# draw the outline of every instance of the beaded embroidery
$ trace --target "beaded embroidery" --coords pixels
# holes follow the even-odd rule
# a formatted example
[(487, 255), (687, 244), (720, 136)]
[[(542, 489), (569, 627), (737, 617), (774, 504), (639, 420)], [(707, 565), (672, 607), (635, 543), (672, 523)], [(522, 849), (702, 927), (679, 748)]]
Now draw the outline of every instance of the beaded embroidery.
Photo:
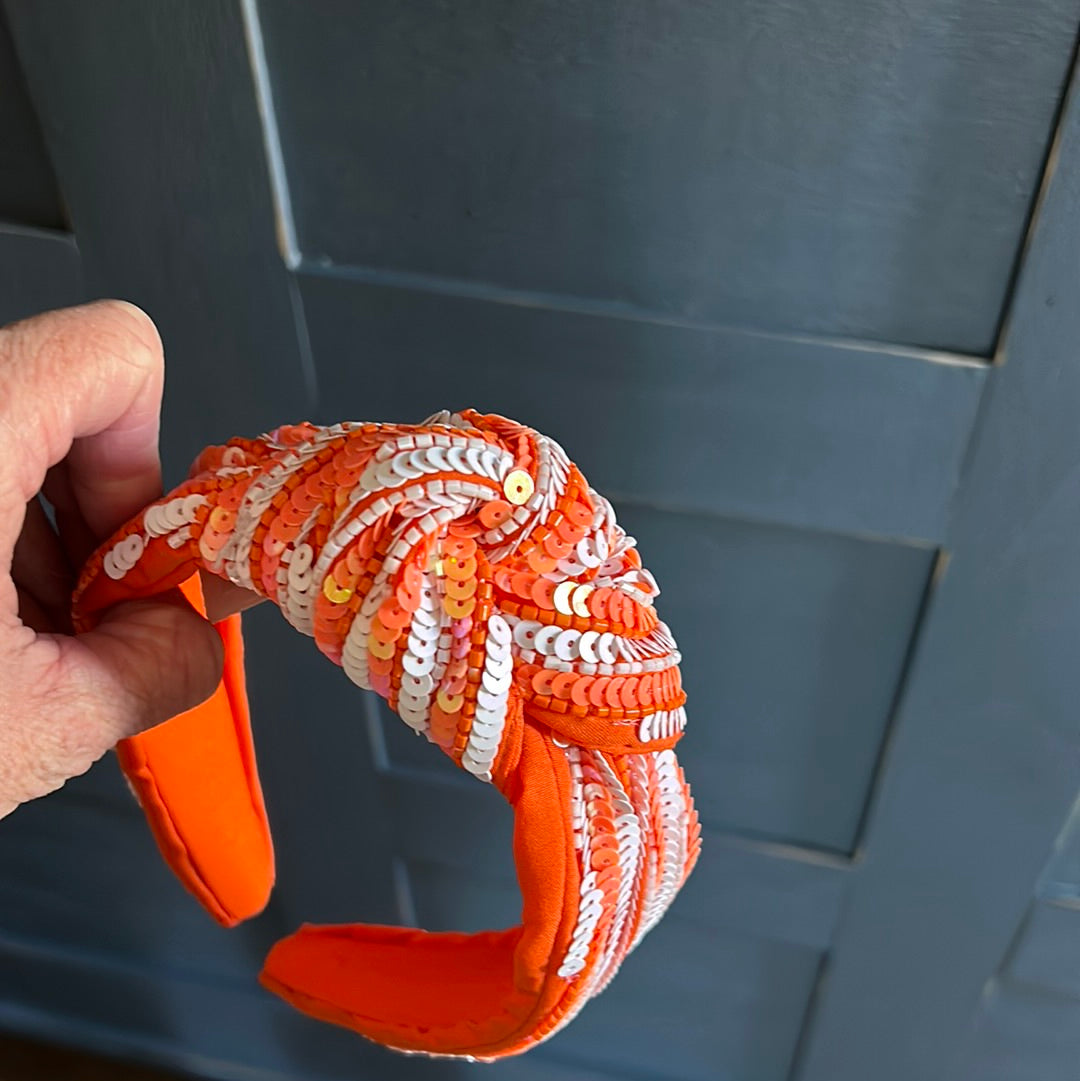
[[(272, 952), (263, 980), (300, 1008), (406, 1051), (489, 1059), (525, 1050), (558, 1030), (613, 977), (623, 959), (665, 912), (697, 860), (701, 834), (688, 787), (672, 750), (687, 724), (676, 643), (653, 607), (658, 588), (606, 499), (593, 490), (556, 442), (504, 417), (440, 413), (419, 425), (357, 424), (284, 426), (257, 440), (238, 439), (202, 452), (187, 483), (140, 514), (88, 561), (75, 596), (77, 626), (89, 627), (94, 612), (125, 597), (153, 594), (202, 569), (266, 597), (358, 686), (381, 694), (404, 722), (477, 778), (497, 785), (528, 823), (514, 844), (526, 907), (524, 935), (498, 943), (513, 974), (500, 1011), (480, 994), (487, 1016), (445, 1017), (421, 971), (413, 975), (418, 1018), (375, 1017), (342, 998), (317, 928), (305, 928)], [(186, 798), (167, 796), (153, 774), (168, 754), (135, 740), (125, 763), (171, 865), (221, 922), (232, 923), (254, 913), (221, 899), (208, 871), (193, 871), (199, 852), (176, 854)], [(343, 962), (408, 942), (417, 956), (443, 936), (358, 926), (333, 956)], [(542, 776), (553, 791), (542, 812), (565, 821), (567, 845), (545, 842), (536, 814), (525, 809)], [(480, 957), (481, 936), (458, 936), (461, 960)], [(530, 892), (560, 889), (572, 897), (545, 898), (530, 923)], [(555, 862), (561, 884), (537, 885), (535, 871)], [(544, 959), (536, 956), (538, 936), (553, 945)], [(483, 958), (495, 979), (502, 954)]]

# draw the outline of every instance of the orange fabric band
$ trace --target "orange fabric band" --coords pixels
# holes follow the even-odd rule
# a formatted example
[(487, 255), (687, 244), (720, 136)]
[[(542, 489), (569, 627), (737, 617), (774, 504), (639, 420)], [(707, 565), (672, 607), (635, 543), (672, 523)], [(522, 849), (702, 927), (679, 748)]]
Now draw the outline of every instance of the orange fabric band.
[[(304, 927), (271, 950), (262, 982), (303, 1011), (400, 1050), (489, 1060), (525, 1051), (563, 1027), (613, 977), (623, 959), (665, 912), (698, 858), (701, 834), (687, 784), (672, 749), (686, 727), (678, 651), (652, 604), (658, 589), (610, 508), (553, 441), (513, 421), (468, 412), (439, 414), (420, 425), (343, 424), (321, 429), (305, 423), (202, 452), (187, 483), (143, 511), (88, 560), (73, 599), (77, 629), (87, 629), (105, 607), (177, 586), (205, 613), (197, 571), (213, 573), (268, 598), (358, 685), (383, 695), (401, 718), (473, 775), (498, 787), (515, 812), (514, 855), (524, 905), (520, 927), (468, 936), (368, 925)], [(119, 756), (170, 867), (216, 920), (229, 926), (261, 912), (274, 882), (273, 850), (255, 764), (245, 689), (239, 616), (218, 625), (227, 651), (223, 683), (205, 704), (119, 746)]]

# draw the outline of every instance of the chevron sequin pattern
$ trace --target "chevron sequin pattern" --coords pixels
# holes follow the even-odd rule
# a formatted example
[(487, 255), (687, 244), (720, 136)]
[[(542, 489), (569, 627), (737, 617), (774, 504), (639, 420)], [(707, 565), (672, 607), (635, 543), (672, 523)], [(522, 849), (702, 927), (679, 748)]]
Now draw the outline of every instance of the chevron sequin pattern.
[(552, 959), (552, 970), (567, 986), (565, 1001), (536, 1032), (533, 1042), (548, 1038), (611, 980), (622, 961), (666, 910), (698, 859), (700, 831), (690, 792), (673, 750), (687, 724), (676, 643), (654, 607), (658, 586), (605, 498), (593, 489), (555, 441), (506, 418), (466, 412), (437, 414), (419, 425), (354, 423), (284, 426), (256, 440), (237, 439), (202, 453), (187, 484), (148, 509), (101, 554), (101, 571), (111, 579), (155, 579), (155, 551), (187, 552), (200, 567), (267, 598), (358, 686), (381, 694), (402, 721), (479, 779), (506, 790), (516, 776), (522, 724), (539, 729), (564, 761), (570, 781), (564, 812), (571, 824), (579, 904), (566, 950)]

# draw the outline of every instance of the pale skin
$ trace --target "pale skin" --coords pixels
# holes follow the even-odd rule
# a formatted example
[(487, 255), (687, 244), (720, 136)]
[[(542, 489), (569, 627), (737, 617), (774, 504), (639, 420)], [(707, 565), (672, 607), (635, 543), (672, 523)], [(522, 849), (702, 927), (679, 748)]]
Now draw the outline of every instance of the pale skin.
[[(0, 818), (27, 801), (46, 795), (89, 768), (115, 744), (205, 700), (219, 681), (223, 662), (221, 642), (212, 625), (193, 611), (176, 591), (156, 600), (117, 605), (92, 632), (73, 635), (69, 610), (71, 592), (83, 561), (113, 530), (161, 494), (158, 430), (164, 370), (162, 345), (151, 319), (136, 307), (116, 300), (52, 312), (0, 329)], [(206, 585), (212, 619), (246, 607), (251, 596), (214, 579)], [(48, 520), (39, 493), (55, 508), (56, 530)]]

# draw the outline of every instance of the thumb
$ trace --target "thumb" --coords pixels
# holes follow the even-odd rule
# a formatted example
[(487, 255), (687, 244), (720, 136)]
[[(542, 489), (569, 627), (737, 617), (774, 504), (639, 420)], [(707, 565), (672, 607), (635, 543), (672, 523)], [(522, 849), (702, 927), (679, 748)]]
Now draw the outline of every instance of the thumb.
[(31, 642), (17, 635), (0, 650), (0, 690), (12, 692), (0, 698), (0, 819), (21, 803), (50, 793), (86, 770), (119, 741), (189, 709), (206, 699), (218, 685), (223, 665), (223, 644), (215, 628), (192, 609), (178, 590), (149, 600), (124, 603), (109, 611), (94, 630), (72, 637), (61, 635), (31, 635)]
[(91, 697), (101, 703), (99, 715), (103, 736), (114, 743), (196, 706), (210, 696), (222, 678), (224, 646), (214, 626), (196, 612), (177, 589), (148, 600), (125, 602), (108, 610), (94, 629), (67, 641), (70, 650), (61, 663), (74, 683), (84, 682), (94, 689)]
[(223, 642), (214, 627), (195, 612), (177, 590), (153, 599), (126, 603), (112, 608), (92, 631), (73, 637), (59, 635), (15, 636), (11, 643), (0, 643), (0, 691), (12, 692), (0, 698), (0, 819), (21, 803), (48, 794), (87, 769), (121, 740), (198, 705), (211, 694), (219, 682), (223, 665)]

